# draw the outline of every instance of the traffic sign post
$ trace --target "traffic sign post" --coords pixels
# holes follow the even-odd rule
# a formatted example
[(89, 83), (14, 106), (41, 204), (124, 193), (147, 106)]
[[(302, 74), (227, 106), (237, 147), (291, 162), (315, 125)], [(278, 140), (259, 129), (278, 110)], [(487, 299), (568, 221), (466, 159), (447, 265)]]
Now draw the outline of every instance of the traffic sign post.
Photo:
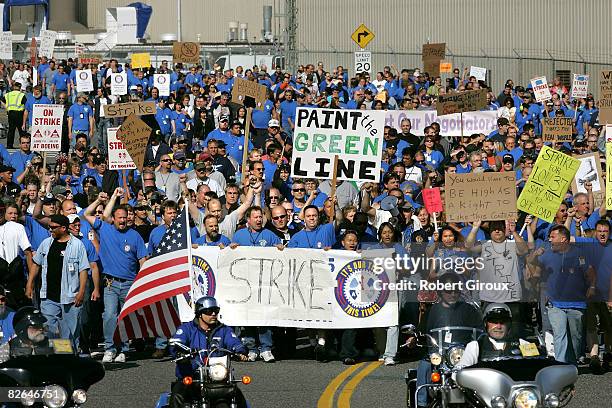
[(373, 32), (369, 28), (364, 25), (366, 24), (361, 24), (353, 33), (351, 37), (356, 44), (363, 50), (375, 36)]

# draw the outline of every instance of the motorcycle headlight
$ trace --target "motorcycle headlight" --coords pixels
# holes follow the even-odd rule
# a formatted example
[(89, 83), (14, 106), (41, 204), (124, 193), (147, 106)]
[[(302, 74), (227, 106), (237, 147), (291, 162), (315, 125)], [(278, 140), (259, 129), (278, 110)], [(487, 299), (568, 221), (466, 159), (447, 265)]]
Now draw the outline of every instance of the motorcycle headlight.
[(72, 396), (72, 400), (77, 404), (83, 404), (87, 401), (87, 396), (86, 391), (81, 389), (78, 389), (73, 392)]
[(58, 385), (53, 385), (45, 387), (43, 398), (43, 401), (47, 407), (52, 408), (59, 408), (63, 407), (66, 403), (68, 398), (66, 390), (62, 387)]
[(21, 404), (24, 406), (29, 407), (34, 405), (36, 401), (35, 397), (34, 397), (33, 393), (24, 393), (25, 395), (22, 394), (21, 400)]
[(504, 397), (502, 396), (496, 396), (491, 399), (491, 408), (506, 408), (506, 401)]
[(429, 357), (432, 365), (440, 365), (442, 362), (442, 356), (438, 353), (431, 353)]
[(464, 348), (461, 346), (456, 346), (450, 348), (447, 354), (447, 363), (452, 367), (459, 363), (461, 359), (464, 352)]
[(556, 408), (560, 406), (560, 401), (559, 396), (553, 393), (552, 393), (545, 396), (545, 406), (548, 408)]
[(533, 390), (529, 389), (523, 389), (518, 392), (514, 400), (514, 404), (516, 408), (537, 408), (538, 404), (538, 396)]
[(221, 381), (225, 379), (228, 373), (228, 369), (222, 364), (214, 364), (209, 367), (209, 375), (212, 381)]

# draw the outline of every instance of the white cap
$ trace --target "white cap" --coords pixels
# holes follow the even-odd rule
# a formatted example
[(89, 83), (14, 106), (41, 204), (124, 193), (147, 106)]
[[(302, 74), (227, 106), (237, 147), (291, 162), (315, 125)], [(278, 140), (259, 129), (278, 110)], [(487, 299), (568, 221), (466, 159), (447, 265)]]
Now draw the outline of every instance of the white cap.
[(280, 125), (279, 121), (275, 119), (270, 119), (268, 123), (268, 127), (280, 127)]
[(80, 222), (80, 220), (79, 216), (76, 214), (69, 214), (67, 217), (69, 221), (70, 224), (74, 223), (78, 218)]

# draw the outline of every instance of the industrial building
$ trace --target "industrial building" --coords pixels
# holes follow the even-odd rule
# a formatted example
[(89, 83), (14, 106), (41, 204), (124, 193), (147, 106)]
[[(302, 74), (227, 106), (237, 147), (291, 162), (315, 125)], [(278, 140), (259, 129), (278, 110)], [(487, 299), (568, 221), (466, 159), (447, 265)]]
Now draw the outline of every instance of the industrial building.
[[(386, 64), (412, 68), (421, 66), (421, 45), (426, 42), (445, 42), (447, 60), (460, 69), (474, 65), (488, 69), (488, 81), (498, 90), (509, 77), (519, 84), (525, 84), (534, 76), (545, 75), (550, 78), (557, 75), (568, 81), (572, 72), (591, 74), (593, 92), (597, 94), (597, 77), (600, 70), (612, 67), (612, 54), (607, 46), (612, 38), (612, 27), (607, 21), (612, 14), (612, 3), (608, 0), (591, 0), (580, 2), (573, 0), (517, 0), (510, 2), (499, 0), (431, 0), (426, 2), (409, 0), (381, 0), (376, 2), (361, 0), (228, 0), (221, 2), (206, 0), (149, 0), (141, 2), (152, 7), (153, 11), (144, 37), (136, 45), (112, 47), (104, 53), (122, 56), (120, 50), (149, 47), (163, 54), (167, 50), (161, 45), (176, 39), (201, 42), (205, 60), (210, 62), (222, 54), (264, 53), (285, 55), (288, 66), (324, 61), (327, 68), (342, 65), (352, 72), (354, 53), (360, 49), (351, 39), (351, 34), (363, 22), (376, 36), (366, 48), (372, 52), (373, 71), (381, 70)], [(49, 29), (64, 32), (65, 43), (82, 42), (90, 50), (105, 34), (109, 8), (128, 6), (130, 0), (49, 0)], [(12, 8), (11, 24), (14, 33), (25, 32), (35, 13), (32, 6)]]

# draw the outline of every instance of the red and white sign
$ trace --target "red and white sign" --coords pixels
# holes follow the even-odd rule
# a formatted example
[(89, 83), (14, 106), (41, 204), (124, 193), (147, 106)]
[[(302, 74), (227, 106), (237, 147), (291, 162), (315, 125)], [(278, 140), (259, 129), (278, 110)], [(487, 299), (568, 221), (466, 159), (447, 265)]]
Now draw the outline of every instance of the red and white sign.
[(114, 128), (108, 128), (107, 132), (108, 140), (108, 148), (109, 170), (113, 170), (136, 169), (137, 167), (135, 164), (121, 141), (117, 139), (116, 134), (119, 127)]
[(154, 86), (158, 88), (159, 92), (159, 96), (169, 96), (170, 94), (170, 75), (168, 74), (154, 74)]
[(538, 78), (531, 79), (531, 83), (534, 93), (537, 102), (544, 102), (552, 99), (552, 98), (546, 78), (547, 77), (536, 77)]
[(33, 109), (31, 135), (31, 149), (34, 151), (61, 151), (61, 141), (64, 107), (63, 105), (34, 104)]
[(573, 77), (571, 96), (573, 98), (586, 98), (588, 93), (589, 75), (583, 74), (575, 74), (574, 72)]
[(424, 189), (422, 191), (423, 200), (428, 213), (435, 213), (442, 212), (443, 208), (441, 198), (440, 187)]

